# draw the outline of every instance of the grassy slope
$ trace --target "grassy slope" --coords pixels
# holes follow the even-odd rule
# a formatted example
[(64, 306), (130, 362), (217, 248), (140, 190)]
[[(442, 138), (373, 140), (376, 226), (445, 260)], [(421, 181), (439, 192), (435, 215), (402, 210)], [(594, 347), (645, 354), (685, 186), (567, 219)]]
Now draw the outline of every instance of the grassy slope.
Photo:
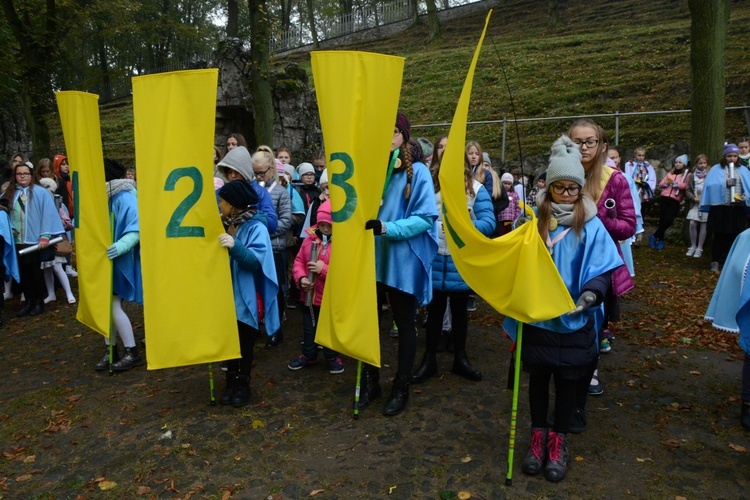
[[(513, 113), (501, 70), (505, 67), (518, 118), (563, 116), (604, 113), (686, 109), (690, 107), (690, 15), (686, 0), (649, 0), (645, 9), (644, 2), (633, 0), (611, 0), (607, 2), (572, 0), (562, 2), (560, 26), (547, 26), (546, 2), (542, 0), (507, 0), (494, 11), (487, 38), (478, 63), (469, 118), (474, 121), (512, 119)], [(413, 124), (449, 122), (486, 14), (482, 13), (444, 24), (442, 38), (426, 46), (427, 27), (417, 27), (390, 39), (357, 44), (346, 48), (406, 56), (401, 108), (407, 112)], [(750, 4), (736, 1), (732, 4), (726, 60), (728, 106), (743, 105), (750, 91), (750, 56), (747, 49), (747, 27), (750, 22)], [(628, 149), (641, 144), (653, 146), (689, 139), (690, 125), (689, 114), (621, 118), (619, 143)], [(568, 120), (519, 124), (524, 155), (546, 152), (553, 138), (568, 126)], [(104, 142), (132, 141), (132, 106), (102, 109), (102, 133)], [(494, 156), (500, 155), (502, 130), (500, 125), (476, 125), (469, 128), (468, 137), (478, 140)], [(743, 113), (735, 111), (727, 114), (727, 140), (747, 134)], [(275, 58), (274, 64), (281, 66), (293, 60), (309, 69), (309, 53)], [(507, 156), (514, 157), (518, 154), (515, 134), (509, 130)], [(432, 138), (448, 131), (444, 128), (428, 128), (415, 133)], [(614, 133), (614, 119), (599, 119), (610, 132)], [(127, 157), (126, 149), (112, 149)]]

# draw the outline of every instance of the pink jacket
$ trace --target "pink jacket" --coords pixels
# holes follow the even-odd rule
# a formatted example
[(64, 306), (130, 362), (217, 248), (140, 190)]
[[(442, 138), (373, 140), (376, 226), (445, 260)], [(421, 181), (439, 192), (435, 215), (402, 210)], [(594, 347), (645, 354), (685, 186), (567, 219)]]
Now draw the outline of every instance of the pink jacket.
[(688, 182), (690, 178), (689, 170), (685, 169), (679, 175), (675, 174), (674, 170), (670, 171), (661, 182), (659, 186), (661, 190), (661, 196), (671, 198), (679, 202), (683, 200), (686, 191), (688, 186)]
[[(617, 245), (618, 251), (622, 257), (619, 241), (625, 240), (635, 235), (636, 217), (629, 184), (621, 171), (605, 166), (602, 175), (611, 175), (597, 203), (598, 216)], [(635, 287), (626, 266), (624, 264), (615, 270), (612, 275), (612, 283), (614, 295), (619, 296)], [(606, 208), (605, 203), (609, 198), (615, 201), (615, 207), (612, 211)]]
[[(313, 242), (319, 242), (319, 252), (318, 259), (325, 263), (320, 273), (316, 276), (314, 284), (314, 294), (313, 303), (316, 307), (321, 305), (330, 258), (331, 246), (331, 238), (324, 247), (322, 241), (316, 233), (316, 225), (308, 229), (308, 236), (303, 240), (302, 245), (294, 261), (292, 272), (293, 278), (298, 285), (300, 279), (308, 276), (307, 264), (310, 260)], [(301, 291), (301, 300), (305, 301), (306, 292)]]

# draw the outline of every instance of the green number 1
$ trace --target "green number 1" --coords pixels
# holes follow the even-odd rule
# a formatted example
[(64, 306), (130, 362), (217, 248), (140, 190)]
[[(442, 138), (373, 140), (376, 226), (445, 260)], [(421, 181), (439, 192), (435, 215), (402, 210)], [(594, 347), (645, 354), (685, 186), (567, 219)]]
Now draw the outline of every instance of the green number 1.
[(200, 226), (183, 226), (181, 225), (187, 213), (197, 202), (200, 198), (203, 188), (203, 178), (198, 168), (194, 166), (178, 168), (172, 171), (167, 178), (165, 185), (165, 191), (173, 191), (179, 179), (187, 177), (193, 180), (194, 187), (192, 192), (179, 204), (173, 213), (166, 227), (166, 238), (191, 237), (205, 237), (204, 228)]
[(350, 155), (344, 152), (331, 153), (330, 160), (332, 162), (338, 160), (344, 163), (345, 167), (344, 173), (332, 173), (330, 183), (344, 190), (346, 197), (346, 202), (342, 208), (332, 213), (332, 218), (334, 222), (343, 222), (349, 219), (353, 214), (356, 209), (357, 203), (357, 197), (356, 188), (347, 182), (354, 174), (354, 163)]
[(77, 229), (79, 228), (80, 201), (79, 196), (79, 184), (78, 171), (73, 171), (71, 180), (74, 200), (74, 214), (72, 214), (74, 219), (74, 228)]

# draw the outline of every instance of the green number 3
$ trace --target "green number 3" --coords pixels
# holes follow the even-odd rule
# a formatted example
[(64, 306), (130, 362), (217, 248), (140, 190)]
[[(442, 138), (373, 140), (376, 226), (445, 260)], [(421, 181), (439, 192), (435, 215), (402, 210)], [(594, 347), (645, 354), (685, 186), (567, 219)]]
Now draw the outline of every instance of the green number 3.
[(203, 188), (203, 178), (198, 168), (194, 166), (178, 168), (172, 171), (167, 178), (164, 189), (167, 191), (173, 191), (180, 178), (187, 177), (193, 180), (194, 187), (192, 191), (177, 207), (173, 213), (166, 227), (166, 238), (191, 237), (205, 237), (204, 228), (200, 226), (183, 226), (181, 225), (187, 213), (197, 202), (200, 198)]
[(332, 218), (334, 222), (344, 222), (350, 218), (356, 210), (357, 204), (357, 197), (356, 188), (347, 182), (354, 174), (354, 164), (350, 155), (344, 152), (331, 153), (330, 161), (340, 161), (344, 163), (345, 167), (344, 173), (332, 173), (330, 183), (344, 190), (346, 197), (346, 201), (343, 207), (332, 214)]

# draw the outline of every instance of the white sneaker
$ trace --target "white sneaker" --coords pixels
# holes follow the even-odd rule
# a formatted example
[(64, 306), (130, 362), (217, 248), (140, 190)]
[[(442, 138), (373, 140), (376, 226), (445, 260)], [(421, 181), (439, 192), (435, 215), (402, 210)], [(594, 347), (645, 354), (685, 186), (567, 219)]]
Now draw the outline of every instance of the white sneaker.
[(56, 296), (52, 295), (47, 297), (43, 300), (44, 304), (48, 304), (48, 303), (56, 301)]
[(66, 265), (66, 274), (70, 277), (77, 277), (78, 275), (77, 271), (72, 266), (68, 265), (67, 267)]
[(8, 292), (3, 294), (5, 300), (9, 300), (13, 298), (13, 294), (12, 292)]
[(710, 271), (717, 273), (719, 273), (719, 264), (717, 261), (713, 261), (710, 265)]
[(68, 304), (75, 304), (76, 302), (76, 298), (73, 296), (71, 296), (67, 298)]
[(25, 296), (22, 292), (20, 299), (21, 302), (25, 302), (26, 298), (25, 300)]
[(694, 247), (690, 247), (687, 251), (685, 255), (689, 257), (693, 257), (696, 250), (696, 248)]
[(695, 258), (699, 258), (701, 257), (703, 253), (703, 249), (699, 248), (697, 248), (694, 253), (693, 256)]

